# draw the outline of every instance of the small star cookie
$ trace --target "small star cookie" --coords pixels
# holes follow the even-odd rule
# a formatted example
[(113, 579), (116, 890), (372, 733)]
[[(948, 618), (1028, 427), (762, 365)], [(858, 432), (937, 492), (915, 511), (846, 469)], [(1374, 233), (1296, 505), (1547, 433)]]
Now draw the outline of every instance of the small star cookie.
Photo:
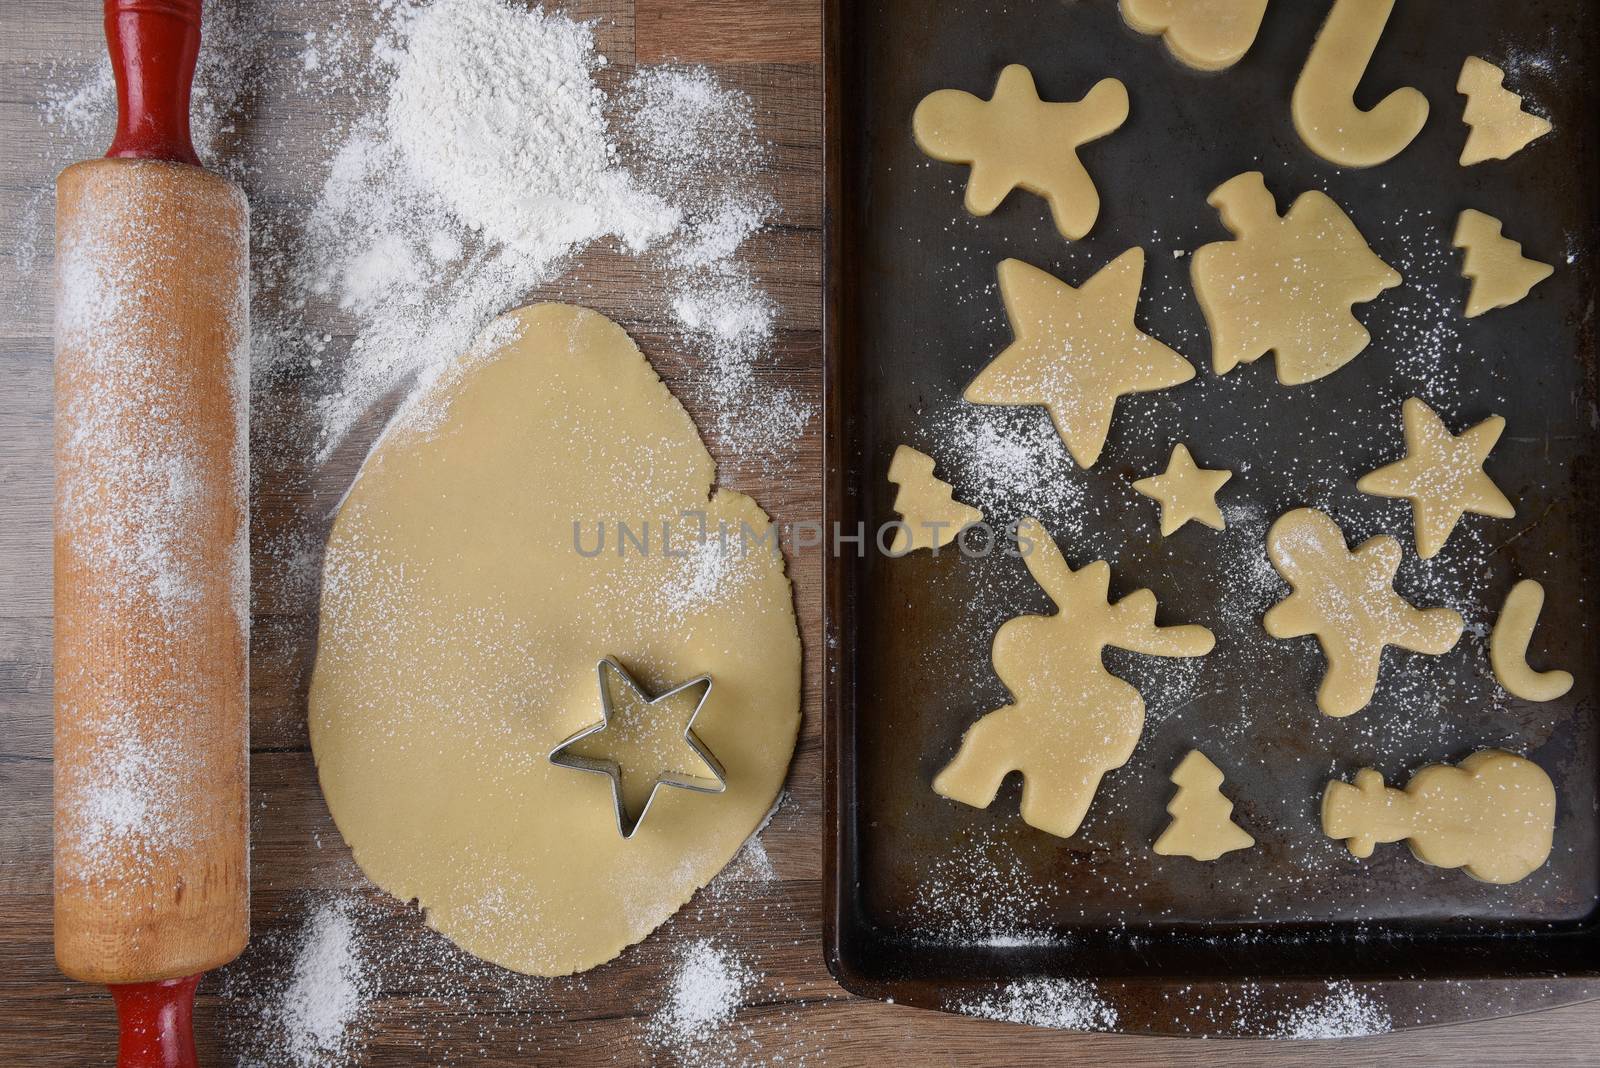
[(920, 102), (912, 119), (916, 144), (926, 155), (944, 162), (972, 165), (964, 201), (969, 212), (978, 217), (990, 215), (1016, 187), (1043, 197), (1050, 206), (1058, 231), (1070, 241), (1087, 235), (1099, 214), (1099, 194), (1076, 152), (1081, 145), (1111, 133), (1126, 121), (1129, 111), (1128, 91), (1119, 80), (1101, 79), (1079, 102), (1045, 102), (1040, 99), (1029, 68), (1014, 63), (1002, 71), (991, 99), (986, 101), (963, 91), (947, 89), (932, 93)]
[(1136, 491), (1159, 502), (1161, 519), (1160, 527), (1163, 538), (1171, 535), (1192, 519), (1216, 530), (1225, 530), (1225, 522), (1215, 499), (1216, 492), (1232, 478), (1232, 472), (1224, 469), (1204, 469), (1197, 466), (1186, 446), (1181, 443), (1174, 446), (1166, 471), (1160, 475), (1145, 478), (1132, 483)]
[(1383, 649), (1389, 645), (1438, 656), (1453, 648), (1465, 628), (1460, 614), (1447, 608), (1418, 609), (1403, 600), (1392, 588), (1403, 555), (1399, 543), (1390, 536), (1375, 537), (1350, 551), (1337, 524), (1321, 511), (1302, 507), (1280, 517), (1268, 531), (1267, 550), (1273, 565), (1294, 591), (1265, 614), (1263, 626), (1274, 639), (1316, 636), (1329, 666), (1316, 698), (1320, 709), (1329, 716), (1342, 717), (1357, 713), (1370, 702), (1378, 680)]
[(1143, 249), (1133, 247), (1077, 288), (1021, 261), (1008, 259), (999, 266), (1000, 290), (1014, 334), (1014, 342), (990, 362), (965, 389), (964, 399), (974, 404), (1046, 406), (1072, 458), (1084, 469), (1096, 464), (1108, 435), (1116, 400), (1120, 395), (1166, 389), (1194, 378), (1195, 368), (1179, 353), (1137, 329), (1134, 322), (1145, 262)]
[(1402, 409), (1407, 457), (1363, 476), (1356, 485), (1361, 492), (1384, 497), (1409, 499), (1413, 506), (1418, 555), (1425, 560), (1438, 554), (1462, 516), (1468, 512), (1499, 518), (1512, 518), (1516, 515), (1514, 507), (1483, 469), (1484, 462), (1504, 431), (1505, 419), (1495, 415), (1457, 436), (1452, 435), (1438, 415), (1421, 399), (1409, 398)]

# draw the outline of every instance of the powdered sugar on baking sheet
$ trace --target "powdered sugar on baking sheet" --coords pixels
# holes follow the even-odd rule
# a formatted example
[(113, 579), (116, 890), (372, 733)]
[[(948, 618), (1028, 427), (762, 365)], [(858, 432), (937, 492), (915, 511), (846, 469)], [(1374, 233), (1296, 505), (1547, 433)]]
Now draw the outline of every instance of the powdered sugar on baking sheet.
[(1067, 979), (1034, 979), (1011, 983), (992, 994), (980, 995), (955, 1001), (947, 1006), (948, 1010), (979, 1018), (1078, 1031), (1109, 1031), (1116, 1027), (1118, 1019), (1117, 1011), (1099, 996), (1093, 984), (1086, 981)]
[(1349, 981), (1332, 981), (1327, 984), (1327, 994), (1289, 1012), (1275, 1033), (1269, 1036), (1288, 1039), (1343, 1039), (1386, 1033), (1392, 1029), (1392, 1021), (1388, 1012), (1370, 996), (1359, 991)]

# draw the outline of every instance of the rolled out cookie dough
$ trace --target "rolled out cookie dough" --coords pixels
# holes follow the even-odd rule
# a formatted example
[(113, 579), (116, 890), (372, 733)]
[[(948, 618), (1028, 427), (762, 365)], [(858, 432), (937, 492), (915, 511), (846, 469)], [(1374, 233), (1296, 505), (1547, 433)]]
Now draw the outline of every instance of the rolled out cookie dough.
[[(555, 976), (596, 966), (648, 935), (723, 867), (768, 814), (785, 779), (799, 724), (800, 650), (789, 580), (766, 535), (769, 521), (750, 497), (713, 487), (714, 466), (689, 417), (620, 327), (590, 310), (548, 304), (519, 309), (494, 322), (456, 366), (405, 410), (366, 462), (335, 521), (326, 556), (319, 650), (308, 703), (311, 739), (323, 790), (335, 821), (367, 877), (400, 900), (418, 900), (430, 925), (472, 954), (520, 972)], [(694, 732), (727, 769), (725, 794), (664, 790), (632, 841), (618, 834), (607, 778), (551, 765), (546, 756), (563, 740), (600, 719), (595, 664), (612, 654), (655, 693), (704, 672), (715, 680)], [(648, 555), (617, 539), (619, 521), (650, 540)], [(732, 531), (725, 553), (716, 534), (722, 522)], [(745, 552), (740, 523), (753, 533)]]
[(1120, 9), (1124, 19), (1134, 30), (1146, 34), (1162, 34), (1164, 43), (1177, 59), (1192, 68), (1211, 71), (1222, 70), (1238, 62), (1254, 43), (1267, 6), (1267, 0), (1121, 0)]

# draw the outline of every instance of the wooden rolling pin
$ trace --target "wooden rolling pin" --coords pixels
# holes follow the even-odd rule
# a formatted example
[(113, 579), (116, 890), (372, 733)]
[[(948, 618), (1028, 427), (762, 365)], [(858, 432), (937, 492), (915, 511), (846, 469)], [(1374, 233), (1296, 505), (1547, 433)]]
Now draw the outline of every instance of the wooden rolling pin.
[(248, 517), (248, 207), (238, 186), (201, 168), (189, 138), (189, 93), (199, 46), (201, 0), (105, 0), (105, 28), (118, 87), (119, 124), (108, 158), (73, 164), (57, 180), (55, 624), (55, 947), (60, 969), (76, 979), (111, 984), (121, 1023), (120, 1066), (173, 1068), (196, 1063), (190, 1017), (198, 975), (236, 957), (248, 939), (247, 663), (249, 596)]

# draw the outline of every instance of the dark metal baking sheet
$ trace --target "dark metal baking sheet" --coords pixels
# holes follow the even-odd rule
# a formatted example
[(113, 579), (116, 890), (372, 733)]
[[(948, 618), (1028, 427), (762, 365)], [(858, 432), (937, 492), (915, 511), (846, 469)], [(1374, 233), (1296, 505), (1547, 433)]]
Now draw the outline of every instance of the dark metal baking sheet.
[[(1427, 127), (1395, 161), (1369, 170), (1342, 170), (1311, 155), (1293, 131), (1288, 96), (1328, 3), (1272, 3), (1248, 57), (1225, 73), (1195, 73), (1122, 23), (1113, 0), (840, 0), (828, 10), (827, 520), (852, 530), (893, 520), (887, 461), (901, 442), (931, 453), (961, 499), (978, 502), (996, 524), (1035, 514), (1076, 565), (1111, 560), (1114, 596), (1147, 586), (1160, 597), (1162, 623), (1201, 622), (1218, 634), (1218, 651), (1195, 664), (1110, 652), (1107, 665), (1145, 693), (1149, 722), (1132, 761), (1107, 776), (1078, 835), (1058, 840), (1020, 822), (1016, 775), (986, 811), (938, 798), (928, 786), (973, 720), (1008, 701), (988, 658), (1000, 622), (1050, 607), (1016, 558), (832, 556), (827, 575), (830, 966), (850, 990), (935, 1007), (973, 1006), (1020, 978), (1092, 979), (1123, 1030), (1223, 1034), (1286, 1033), (1283, 1022), (1334, 982), (1371, 1002), (1376, 1021), (1393, 1027), (1484, 1016), (1600, 995), (1600, 736), (1595, 729), (1600, 513), (1593, 472), (1600, 445), (1594, 325), (1595, 253), (1600, 237), (1596, 70), (1600, 9), (1587, 1), (1400, 3), (1356, 100), (1366, 107), (1400, 84), (1419, 87), (1433, 106)], [(1309, 188), (1331, 194), (1406, 283), (1357, 311), (1375, 340), (1354, 363), (1316, 384), (1279, 387), (1270, 356), (1220, 379), (1209, 370), (1209, 338), (1189, 280), (1189, 251), (1228, 236), (1205, 198), (1220, 183), (1246, 170), (1261, 170), (1281, 209)], [(1135, 244), (1148, 253), (1139, 325), (1195, 362), (1197, 380), (1171, 391), (1122, 399), (1101, 463), (1083, 472), (1066, 457), (1041, 410), (964, 406), (961, 389), (1011, 338), (995, 285), (995, 265), (1016, 256), (1075, 285)], [(1325, 781), (1374, 765), (1396, 786), (1418, 768), (1493, 744), (1531, 756), (1554, 776), (1559, 808), (1554, 854), (1537, 874), (1505, 888), (1420, 864), (1399, 844), (1359, 863), (1319, 832), (1316, 808)], [(1287, 591), (1264, 560), (1264, 529), (1278, 514), (1305, 503), (1331, 511), (1352, 541), (1391, 532), (1408, 548), (1398, 587), (1418, 604), (1454, 606), (1469, 619), (1469, 635), (1444, 658), (1389, 651), (1373, 705), (1347, 720), (1321, 716), (1313, 700), (1324, 663), (1312, 640), (1272, 642), (1259, 615)], [(953, 86), (986, 96), (1006, 63), (1029, 65), (1045, 99), (1077, 100), (1102, 76), (1123, 79), (1133, 102), (1126, 126), (1081, 151), (1103, 199), (1099, 221), (1084, 241), (1064, 242), (1039, 198), (1015, 192), (991, 218), (971, 219), (960, 206), (967, 169), (926, 160), (911, 141), (910, 114), (925, 93)], [(1488, 469), (1519, 507), (1515, 521), (1469, 517), (1434, 562), (1415, 558), (1408, 506), (1357, 494), (1356, 477), (1400, 455), (1400, 401), (1415, 394), (1436, 407), (1456, 430), (1498, 412), (1509, 425)], [(1223, 767), (1238, 816), (1260, 845), (1209, 865), (1153, 856), (1176, 761), (1197, 745)], [(1468, 53), (1491, 59), (1556, 131), (1508, 161), (1459, 167), (1465, 128), (1454, 81)], [(1578, 676), (1568, 697), (1542, 705), (1513, 700), (1494, 686), (1484, 640), (1505, 593), (1518, 577), (1539, 578), (1550, 594), (1533, 654)], [(1468, 322), (1453, 222), (1469, 206), (1499, 217), (1528, 254), (1558, 267), (1519, 305)], [(1204, 465), (1239, 472), (1223, 493), (1230, 530), (1156, 535), (1155, 505), (1130, 490), (1181, 439)]]

